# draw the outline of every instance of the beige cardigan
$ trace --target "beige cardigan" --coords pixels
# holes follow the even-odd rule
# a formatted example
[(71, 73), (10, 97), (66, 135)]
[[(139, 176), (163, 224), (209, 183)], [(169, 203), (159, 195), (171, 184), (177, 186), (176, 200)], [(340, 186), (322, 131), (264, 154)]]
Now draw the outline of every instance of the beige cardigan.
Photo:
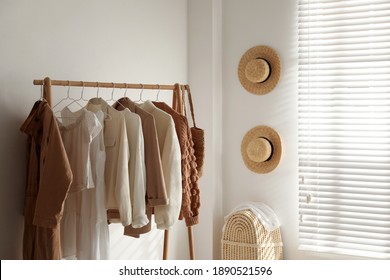
[(166, 186), (169, 204), (165, 205), (156, 206), (154, 212), (156, 225), (158, 229), (170, 229), (176, 222), (178, 220), (182, 201), (182, 190), (181, 167), (181, 155), (180, 146), (175, 128), (175, 124), (172, 117), (167, 113), (158, 108), (150, 101), (146, 101), (138, 106), (154, 116), (156, 124), (157, 133), (164, 178)]
[(153, 116), (139, 107), (131, 100), (125, 97), (118, 100), (113, 106), (116, 110), (123, 110), (126, 108), (140, 116), (144, 141), (145, 156), (146, 176), (146, 182), (147, 206), (152, 207), (158, 205), (164, 205), (168, 204), (168, 200), (166, 190), (161, 163), (160, 153), (157, 136), (155, 120)]
[[(148, 233), (151, 229), (151, 224), (150, 219), (155, 206), (160, 205), (167, 205), (169, 201), (167, 195), (166, 187), (163, 175), (163, 171), (161, 162), (159, 145), (157, 135), (155, 120), (151, 114), (142, 109), (127, 97), (125, 97), (118, 100), (114, 105), (112, 106), (118, 110), (123, 110), (127, 108), (132, 112), (136, 113), (140, 117), (142, 125), (142, 130), (144, 138), (145, 159), (146, 175), (146, 212), (149, 220), (148, 224), (140, 228), (135, 228), (130, 225), (125, 227), (124, 234), (130, 236), (137, 237), (141, 234)], [(108, 219), (114, 219), (119, 215), (114, 211), (108, 211)]]
[(131, 225), (132, 219), (132, 211), (130, 193), (129, 178), (128, 165), (130, 157), (128, 141), (126, 129), (125, 118), (122, 113), (116, 110), (107, 104), (107, 102), (100, 98), (94, 98), (88, 101), (87, 108), (89, 111), (96, 112), (101, 110), (105, 114), (104, 129), (104, 142), (106, 150), (105, 175), (105, 184), (106, 188), (105, 195), (105, 203), (106, 209), (114, 209), (119, 211), (120, 216), (120, 220), (123, 226)]

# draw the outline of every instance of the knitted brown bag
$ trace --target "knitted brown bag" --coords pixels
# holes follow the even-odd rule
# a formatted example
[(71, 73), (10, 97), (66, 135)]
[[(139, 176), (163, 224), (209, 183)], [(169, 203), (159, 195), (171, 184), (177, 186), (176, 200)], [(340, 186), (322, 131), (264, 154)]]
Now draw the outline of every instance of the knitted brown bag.
[(205, 156), (205, 133), (204, 129), (197, 127), (194, 114), (194, 110), (193, 106), (192, 97), (189, 85), (183, 85), (175, 84), (175, 88), (173, 94), (172, 108), (181, 114), (187, 116), (185, 100), (186, 100), (185, 96), (185, 92), (187, 92), (190, 109), (193, 123), (193, 127), (190, 127), (192, 138), (194, 145), (194, 154), (196, 158), (196, 162), (197, 166), (198, 176), (201, 177), (203, 173), (204, 160)]
[(193, 127), (190, 128), (194, 145), (194, 152), (196, 159), (198, 173), (199, 177), (201, 177), (203, 173), (204, 160), (205, 156), (205, 133), (204, 129), (197, 127), (194, 114), (194, 111), (191, 93), (189, 85), (185, 85), (185, 89), (188, 95), (188, 97), (190, 108), (192, 118), (193, 122)]

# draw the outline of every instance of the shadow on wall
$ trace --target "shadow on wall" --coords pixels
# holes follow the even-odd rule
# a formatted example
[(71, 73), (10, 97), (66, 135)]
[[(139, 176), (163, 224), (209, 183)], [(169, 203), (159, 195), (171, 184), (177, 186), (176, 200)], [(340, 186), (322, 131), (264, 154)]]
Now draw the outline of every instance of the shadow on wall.
[(10, 108), (2, 108), (0, 118), (1, 136), (1, 153), (2, 157), (0, 165), (0, 170), (2, 183), (0, 189), (0, 204), (2, 208), (0, 216), (0, 224), (7, 229), (1, 231), (0, 259), (20, 259), (22, 252), (22, 242), (24, 218), (23, 215), (25, 187), (26, 181), (26, 169), (21, 169), (20, 166), (26, 166), (26, 137), (19, 129), (24, 120), (19, 114)]
[[(162, 235), (163, 231), (154, 229), (154, 224), (151, 232), (141, 235), (140, 238), (136, 238), (128, 236), (123, 235), (123, 228), (121, 224), (110, 224), (110, 259), (124, 260), (129, 259), (129, 252), (132, 252), (130, 259), (135, 260), (155, 260), (162, 259), (162, 254), (163, 250), (162, 243)], [(149, 246), (145, 246), (146, 243)]]

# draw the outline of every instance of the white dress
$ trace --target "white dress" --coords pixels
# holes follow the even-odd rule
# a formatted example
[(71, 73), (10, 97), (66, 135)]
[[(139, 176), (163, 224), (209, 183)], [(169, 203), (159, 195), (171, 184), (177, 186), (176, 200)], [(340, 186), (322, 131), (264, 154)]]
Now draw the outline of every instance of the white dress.
[[(104, 174), (106, 154), (105, 151), (103, 128), (98, 135), (93, 140), (90, 147), (90, 157), (91, 161), (90, 176), (96, 188), (85, 190), (77, 194), (77, 209), (78, 217), (77, 222), (76, 247), (76, 258), (82, 260), (104, 260), (109, 259), (109, 229), (107, 221), (107, 212), (105, 206), (105, 185)], [(100, 124), (104, 127), (104, 113), (98, 110), (95, 114)], [(64, 116), (68, 117), (74, 115), (80, 114), (80, 111), (72, 113), (67, 107), (60, 113)]]
[(70, 190), (64, 204), (64, 212), (61, 221), (61, 246), (63, 258), (73, 259), (77, 257), (77, 240), (78, 208), (77, 197), (80, 192), (88, 190), (95, 187), (90, 173), (91, 167), (91, 144), (93, 140), (102, 130), (102, 126), (94, 113), (88, 111), (83, 109), (77, 115), (62, 118), (62, 122), (58, 121), (59, 126), (62, 139), (69, 161), (73, 175), (73, 179)]

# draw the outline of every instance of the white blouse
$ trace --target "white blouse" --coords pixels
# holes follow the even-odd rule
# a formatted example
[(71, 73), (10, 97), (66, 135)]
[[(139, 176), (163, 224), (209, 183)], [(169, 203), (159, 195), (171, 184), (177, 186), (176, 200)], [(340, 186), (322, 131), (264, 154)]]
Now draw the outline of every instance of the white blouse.
[(77, 116), (62, 117), (62, 121), (57, 120), (61, 134), (62, 140), (66, 151), (73, 175), (73, 179), (71, 185), (70, 192), (76, 192), (88, 188), (93, 188), (94, 186), (91, 179), (88, 177), (90, 166), (90, 146), (92, 141), (99, 133), (102, 129), (102, 126), (96, 117), (94, 113), (90, 112), (83, 108)]

